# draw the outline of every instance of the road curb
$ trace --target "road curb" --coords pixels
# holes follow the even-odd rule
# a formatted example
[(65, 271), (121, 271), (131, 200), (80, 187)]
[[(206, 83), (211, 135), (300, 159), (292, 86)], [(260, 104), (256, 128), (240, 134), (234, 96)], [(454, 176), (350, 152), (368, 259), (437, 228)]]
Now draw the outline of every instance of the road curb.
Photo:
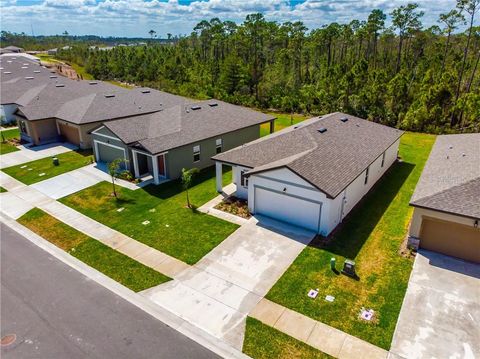
[(141, 295), (136, 293), (96, 270), (90, 267), (81, 261), (62, 250), (6, 215), (0, 212), (0, 222), (1, 222), (22, 235), (30, 241), (57, 259), (61, 261), (90, 279), (96, 282), (165, 324), (199, 344), (210, 350), (220, 356), (226, 358), (245, 359), (250, 357), (207, 333), (162, 307), (153, 303)]

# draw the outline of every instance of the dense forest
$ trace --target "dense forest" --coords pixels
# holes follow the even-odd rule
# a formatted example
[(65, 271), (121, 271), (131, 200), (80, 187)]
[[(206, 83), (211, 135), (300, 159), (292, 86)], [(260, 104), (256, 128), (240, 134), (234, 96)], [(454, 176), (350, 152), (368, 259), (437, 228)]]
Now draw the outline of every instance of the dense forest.
[(175, 41), (178, 38), (174, 37), (165, 39), (158, 38), (154, 35), (155, 31), (152, 30), (153, 32), (149, 38), (106, 37), (102, 37), (94, 35), (71, 36), (66, 30), (62, 35), (38, 36), (31, 36), (24, 33), (14, 33), (7, 31), (1, 31), (0, 38), (1, 47), (6, 47), (12, 45), (17, 46), (32, 51), (41, 51), (66, 46), (76, 45), (104, 47), (122, 44), (153, 43), (167, 43)]
[[(480, 131), (480, 27), (475, 25), (475, 18), (480, 7), (480, 0), (457, 0), (457, 6), (441, 15), (437, 25), (427, 28), (422, 25), (422, 13), (416, 4), (406, 4), (387, 14), (377, 9), (373, 10), (366, 20), (354, 20), (347, 24), (334, 23), (309, 31), (302, 22), (288, 22), (280, 23), (269, 21), (260, 14), (249, 14), (241, 25), (215, 18), (197, 24), (190, 35), (167, 45), (151, 44), (140, 47), (117, 47), (109, 51), (96, 51), (84, 46), (76, 46), (59, 54), (61, 58), (82, 65), (98, 79), (113, 79), (140, 84), (195, 98), (216, 98), (235, 103), (265, 109), (313, 114), (341, 111), (403, 129), (438, 133)], [(387, 15), (392, 25), (386, 28)]]

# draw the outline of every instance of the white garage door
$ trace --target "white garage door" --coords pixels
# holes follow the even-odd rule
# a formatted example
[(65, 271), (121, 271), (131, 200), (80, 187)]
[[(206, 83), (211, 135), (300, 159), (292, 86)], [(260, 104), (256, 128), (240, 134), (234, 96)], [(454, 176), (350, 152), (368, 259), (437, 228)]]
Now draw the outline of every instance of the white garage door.
[(302, 227), (304, 227), (318, 232), (319, 228), (321, 212), (321, 203), (311, 201), (306, 198), (298, 197), (264, 188), (255, 186), (255, 213), (266, 216)]

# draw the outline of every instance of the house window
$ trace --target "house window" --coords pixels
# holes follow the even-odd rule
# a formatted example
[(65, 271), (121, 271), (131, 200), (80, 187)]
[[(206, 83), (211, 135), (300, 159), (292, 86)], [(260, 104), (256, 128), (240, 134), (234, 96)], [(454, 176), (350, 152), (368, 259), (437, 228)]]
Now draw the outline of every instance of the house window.
[(25, 134), (27, 134), (27, 130), (26, 126), (25, 121), (19, 121), (20, 127), (20, 131)]
[(216, 142), (216, 152), (217, 154), (222, 152), (222, 139), (217, 139)]
[(248, 187), (248, 177), (245, 175), (247, 171), (241, 171), (241, 185), (244, 187)]
[(382, 169), (384, 167), (385, 159), (385, 151), (382, 155), (382, 160), (381, 165)]
[(193, 147), (193, 162), (197, 162), (200, 161), (200, 145), (197, 145)]
[(369, 166), (366, 170), (365, 175), (365, 179), (364, 184), (366, 185), (368, 182), (369, 170)]

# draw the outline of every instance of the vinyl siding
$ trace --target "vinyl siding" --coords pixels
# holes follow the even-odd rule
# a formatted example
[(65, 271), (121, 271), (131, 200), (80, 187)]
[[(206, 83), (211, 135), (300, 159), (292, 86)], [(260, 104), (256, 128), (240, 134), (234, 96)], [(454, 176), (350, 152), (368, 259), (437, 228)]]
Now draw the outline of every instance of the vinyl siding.
[[(212, 166), (214, 166), (214, 161), (210, 159), (216, 154), (216, 140), (221, 138), (223, 142), (222, 152), (234, 148), (243, 144), (259, 138), (260, 132), (260, 126), (258, 125), (243, 129), (234, 132), (221, 135), (180, 147), (169, 150), (166, 159), (167, 173), (169, 178), (174, 179), (180, 177), (182, 168), (186, 168), (187, 169), (195, 167), (201, 169)], [(199, 145), (200, 145), (200, 161), (196, 162), (193, 161), (193, 147)]]

